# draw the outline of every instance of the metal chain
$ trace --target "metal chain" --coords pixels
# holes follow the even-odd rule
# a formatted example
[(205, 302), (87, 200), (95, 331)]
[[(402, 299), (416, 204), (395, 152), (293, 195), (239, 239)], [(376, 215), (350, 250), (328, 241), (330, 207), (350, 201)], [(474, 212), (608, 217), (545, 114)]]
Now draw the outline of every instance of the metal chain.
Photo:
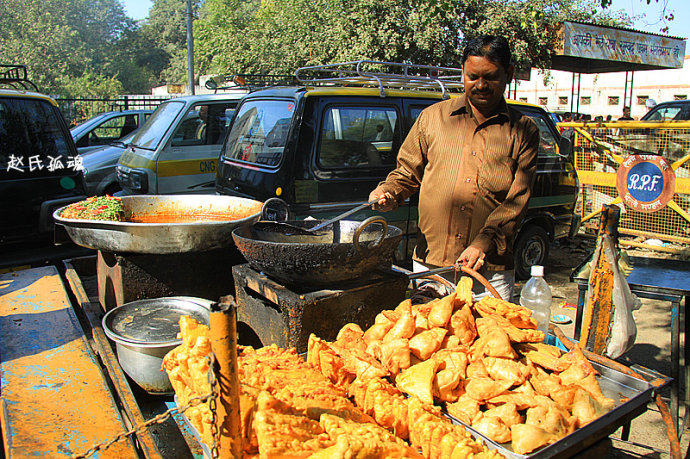
[(217, 381), (215, 377), (215, 366), (216, 362), (213, 352), (207, 357), (209, 360), (209, 365), (208, 378), (211, 390), (209, 402), (209, 406), (212, 418), (211, 428), (212, 436), (211, 455), (212, 459), (219, 459), (219, 431), (217, 425), (217, 408), (218, 390)]
[(123, 439), (131, 436), (155, 424), (160, 424), (164, 422), (175, 413), (183, 413), (190, 408), (198, 405), (204, 402), (208, 401), (212, 416), (212, 427), (213, 443), (211, 446), (212, 459), (216, 459), (219, 457), (218, 438), (218, 430), (216, 424), (216, 401), (218, 397), (218, 389), (216, 384), (215, 371), (215, 359), (212, 352), (206, 358), (209, 364), (208, 379), (211, 390), (210, 394), (198, 396), (189, 399), (188, 403), (180, 407), (173, 407), (126, 432), (121, 433), (109, 440), (104, 441), (92, 447), (84, 453), (76, 454), (72, 455), (72, 459), (80, 459), (87, 458), (99, 451), (106, 450), (115, 443)]
[(183, 413), (188, 409), (211, 399), (215, 395), (213, 393), (191, 398), (188, 403), (181, 407), (173, 407), (141, 424), (132, 428), (128, 431), (119, 434), (110, 440), (99, 443), (88, 450), (84, 453), (71, 455), (73, 459), (80, 459), (89, 457), (99, 451), (108, 449), (113, 444), (123, 439), (141, 431), (149, 427), (154, 424), (159, 424), (164, 422), (176, 412)]

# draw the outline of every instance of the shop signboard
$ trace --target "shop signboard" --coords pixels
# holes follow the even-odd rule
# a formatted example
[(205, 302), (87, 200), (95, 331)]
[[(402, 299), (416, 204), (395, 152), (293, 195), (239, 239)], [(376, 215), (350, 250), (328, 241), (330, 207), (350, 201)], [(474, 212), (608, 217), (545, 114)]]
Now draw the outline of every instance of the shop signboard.
[(581, 23), (564, 21), (562, 31), (561, 42), (556, 54), (568, 57), (631, 63), (658, 68), (683, 68), (686, 44), (685, 40), (676, 38), (624, 29)]

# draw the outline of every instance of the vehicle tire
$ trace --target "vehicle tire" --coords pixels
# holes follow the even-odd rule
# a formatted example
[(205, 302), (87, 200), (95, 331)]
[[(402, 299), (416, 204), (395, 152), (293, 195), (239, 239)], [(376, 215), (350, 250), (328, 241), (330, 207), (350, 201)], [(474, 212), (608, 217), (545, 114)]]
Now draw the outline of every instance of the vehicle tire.
[(524, 280), (530, 278), (531, 265), (544, 265), (548, 257), (550, 243), (548, 233), (541, 226), (535, 225), (530, 225), (523, 228), (519, 235), (514, 248), (515, 271), (516, 279)]

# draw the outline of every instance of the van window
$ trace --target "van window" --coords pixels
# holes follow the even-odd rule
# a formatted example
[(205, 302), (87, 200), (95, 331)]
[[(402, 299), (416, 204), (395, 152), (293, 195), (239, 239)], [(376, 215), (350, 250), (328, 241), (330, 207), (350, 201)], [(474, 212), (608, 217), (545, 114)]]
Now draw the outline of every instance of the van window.
[(173, 135), (172, 140), (172, 146), (178, 146), (203, 145), (219, 145), (223, 142), (226, 130), (231, 118), (236, 102), (225, 104), (198, 104), (193, 106), (187, 113)]
[(250, 162), (270, 166), (279, 164), (286, 143), (295, 105), (294, 101), (266, 100), (259, 100), (245, 102), (240, 108), (228, 137), (223, 154), (226, 158)]
[(161, 103), (137, 134), (132, 141), (132, 145), (137, 147), (151, 150), (155, 150), (158, 146), (176, 117), (184, 107), (184, 102), (170, 101)]
[(325, 168), (343, 168), (381, 166), (389, 166), (395, 164), (395, 153), (392, 152), (394, 135), (398, 118), (395, 108), (377, 107), (337, 107), (331, 106), (326, 109), (322, 121), (317, 159), (319, 165)]
[[(12, 174), (8, 169), (11, 154), (15, 159), (15, 167), (25, 171), (30, 171), (32, 177), (50, 175), (50, 169), (58, 173), (65, 172), (48, 165), (59, 162), (65, 169), (71, 159), (69, 147), (65, 140), (65, 136), (51, 105), (43, 100), (19, 99), (0, 99), (0, 167), (3, 172)], [(22, 159), (21, 164), (17, 163), (17, 159)]]

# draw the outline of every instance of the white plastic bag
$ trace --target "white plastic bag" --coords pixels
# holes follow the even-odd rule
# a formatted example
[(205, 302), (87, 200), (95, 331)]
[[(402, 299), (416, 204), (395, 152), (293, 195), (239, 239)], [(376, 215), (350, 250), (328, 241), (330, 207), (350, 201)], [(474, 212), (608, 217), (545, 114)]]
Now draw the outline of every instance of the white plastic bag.
[(586, 297), (585, 305), (589, 305), (589, 300), (592, 293), (593, 278), (602, 250), (614, 275), (612, 300), (614, 309), (612, 323), (609, 328), (610, 334), (605, 353), (607, 357), (614, 359), (628, 351), (634, 344), (637, 331), (632, 311), (640, 308), (641, 301), (632, 293), (624, 275), (621, 273), (618, 262), (618, 254), (610, 235), (604, 234), (598, 240), (591, 264), (593, 268), (590, 273), (589, 286)]

